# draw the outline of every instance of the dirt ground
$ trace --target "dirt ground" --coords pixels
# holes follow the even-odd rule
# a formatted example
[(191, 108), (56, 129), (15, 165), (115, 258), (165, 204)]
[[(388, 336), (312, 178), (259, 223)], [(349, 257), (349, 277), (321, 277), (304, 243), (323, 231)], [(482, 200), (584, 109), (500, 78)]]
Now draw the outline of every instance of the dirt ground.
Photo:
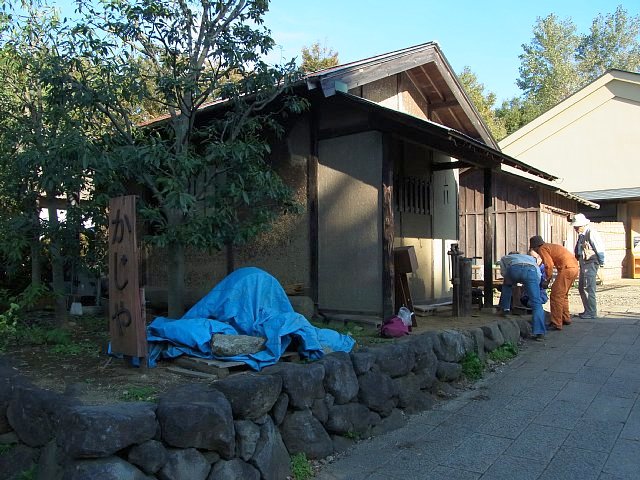
[[(106, 320), (93, 318), (75, 317), (67, 326), (76, 345), (83, 345), (76, 351), (68, 348), (56, 351), (47, 345), (26, 345), (10, 347), (0, 361), (8, 364), (29, 378), (37, 385), (52, 390), (76, 395), (88, 404), (96, 404), (132, 400), (153, 400), (160, 393), (176, 385), (187, 383), (211, 381), (172, 372), (170, 368), (175, 365), (167, 361), (161, 361), (156, 368), (131, 368), (122, 360), (106, 356), (104, 348), (108, 341), (106, 334)], [(598, 302), (601, 316), (632, 315), (640, 317), (640, 280), (623, 280), (598, 286)], [(418, 327), (413, 329), (413, 334), (429, 330), (462, 329), (484, 325), (499, 318), (492, 307), (479, 310), (474, 304), (471, 316), (459, 318), (452, 317), (450, 308), (442, 308), (431, 315), (417, 317)], [(374, 327), (360, 327), (356, 325), (345, 325), (340, 331), (353, 331), (358, 344), (379, 343), (383, 341), (375, 337)], [(577, 289), (572, 289), (570, 296), (570, 311), (576, 314), (582, 311)], [(104, 322), (104, 328), (96, 328), (96, 323)]]

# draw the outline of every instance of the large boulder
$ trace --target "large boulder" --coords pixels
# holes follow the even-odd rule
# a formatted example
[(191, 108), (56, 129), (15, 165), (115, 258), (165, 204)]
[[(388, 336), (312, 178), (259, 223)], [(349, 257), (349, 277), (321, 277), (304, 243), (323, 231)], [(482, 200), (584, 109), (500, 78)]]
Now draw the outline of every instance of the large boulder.
[(215, 383), (215, 388), (223, 393), (231, 405), (234, 418), (239, 419), (243, 419), (254, 420), (263, 416), (271, 410), (278, 398), (282, 390), (282, 377), (274, 375), (263, 375), (248, 373), (245, 374), (233, 375)]
[(470, 347), (468, 340), (467, 341), (462, 333), (456, 330), (445, 330), (439, 333), (440, 341), (440, 348), (436, 353), (439, 359), (439, 360), (447, 362), (459, 362), (467, 352)]
[(320, 422), (315, 418), (309, 410), (300, 410), (289, 413), (280, 427), (282, 438), (286, 447), (290, 454), (301, 453), (305, 453), (308, 458), (315, 459), (323, 458), (329, 455), (333, 452), (333, 448), (332, 441)]
[(506, 342), (497, 322), (493, 322), (489, 324), (481, 327), (480, 327), (484, 335), (485, 351), (490, 352), (501, 346)]
[(168, 453), (166, 447), (160, 442), (156, 440), (150, 440), (131, 448), (128, 454), (128, 461), (142, 469), (146, 474), (154, 474), (157, 472), (164, 466), (168, 459)]
[(312, 407), (314, 399), (323, 398), (325, 394), (323, 383), (325, 372), (324, 365), (317, 362), (311, 364), (281, 363), (263, 369), (262, 375), (275, 375), (282, 378), (282, 388), (289, 398), (289, 406), (295, 409), (303, 409)]
[(59, 416), (67, 407), (80, 404), (77, 400), (69, 398), (57, 393), (26, 384), (18, 384), (14, 389), (6, 413), (9, 423), (22, 442), (32, 447), (41, 447), (48, 443), (57, 433), (59, 424)]
[(435, 353), (433, 347), (434, 340), (439, 346), (440, 342), (438, 335), (430, 335), (425, 334), (414, 337), (412, 345), (415, 354), (415, 365), (413, 371), (420, 380), (420, 389), (430, 388), (436, 382), (436, 373), (438, 362), (438, 358)]
[(461, 364), (457, 363), (450, 362), (440, 361), (438, 365), (437, 374), (438, 379), (442, 381), (448, 382), (456, 380), (461, 376), (462, 372), (462, 368)]
[(251, 421), (245, 420), (239, 420), (234, 422), (236, 434), (236, 456), (241, 458), (243, 460), (248, 461), (254, 454), (260, 435), (260, 427)]
[(181, 448), (196, 448), (215, 451), (226, 459), (232, 458), (235, 452), (235, 434), (231, 404), (221, 392), (205, 385), (196, 384), (179, 387), (163, 395), (160, 400), (156, 414), (161, 427), (162, 438), (168, 445)]
[(92, 458), (107, 457), (124, 448), (145, 442), (153, 438), (157, 431), (158, 427), (155, 415), (155, 404), (140, 402), (90, 406), (76, 406), (65, 409), (60, 416), (61, 421), (64, 426), (58, 433), (57, 438), (59, 445), (67, 455), (73, 458)]
[(221, 460), (214, 465), (207, 479), (208, 480), (260, 480), (260, 473), (256, 468), (238, 458), (227, 461)]
[(415, 367), (416, 357), (411, 341), (407, 339), (407, 341), (391, 344), (383, 345), (375, 349), (376, 362), (381, 372), (392, 377), (400, 377), (405, 375)]
[(329, 409), (329, 415), (325, 427), (329, 433), (344, 435), (347, 434), (365, 434), (374, 425), (380, 423), (380, 415), (370, 410), (365, 406), (359, 403), (350, 403), (343, 405), (335, 405)]
[(486, 359), (485, 342), (485, 337), (483, 332), (481, 328), (475, 327), (476, 328), (471, 328), (466, 331), (465, 334), (470, 340), (472, 347), (471, 351), (474, 353), (483, 361)]
[(284, 419), (288, 409), (289, 401), (289, 396), (285, 393), (281, 393), (278, 398), (274, 404), (272, 409), (270, 413), (272, 418), (276, 425), (280, 425)]
[(168, 451), (168, 456), (167, 461), (157, 475), (160, 480), (206, 480), (212, 467), (204, 456), (199, 451), (194, 448), (188, 448), (186, 449), (173, 449)]
[(406, 376), (393, 379), (398, 395), (398, 407), (403, 409), (408, 412), (412, 413), (425, 410), (431, 408), (434, 403), (433, 398), (427, 393), (422, 390), (422, 386), (423, 380), (421, 376), (410, 373)]
[(516, 346), (520, 338), (520, 327), (516, 321), (511, 319), (505, 319), (498, 321), (498, 325), (505, 341), (514, 344)]
[(345, 352), (334, 352), (317, 361), (325, 367), (324, 386), (325, 390), (334, 397), (335, 404), (346, 404), (358, 395), (358, 380), (349, 353)]
[(368, 372), (372, 369), (375, 364), (376, 360), (375, 354), (367, 350), (364, 349), (359, 351), (352, 351), (350, 354), (354, 370), (357, 375), (361, 375)]
[(88, 480), (92, 479), (109, 480), (150, 480), (150, 478), (134, 466), (120, 458), (115, 456), (106, 458), (74, 461), (65, 468), (62, 478), (65, 480)]
[(360, 388), (358, 397), (361, 403), (370, 409), (379, 413), (383, 416), (388, 415), (397, 404), (397, 392), (396, 387), (392, 380), (389, 376), (379, 372), (372, 371), (360, 376), (359, 381)]
[(291, 474), (289, 454), (282, 440), (280, 433), (273, 423), (270, 417), (266, 416), (260, 430), (260, 437), (258, 441), (254, 455), (249, 462), (260, 472), (262, 480), (280, 480), (288, 478)]

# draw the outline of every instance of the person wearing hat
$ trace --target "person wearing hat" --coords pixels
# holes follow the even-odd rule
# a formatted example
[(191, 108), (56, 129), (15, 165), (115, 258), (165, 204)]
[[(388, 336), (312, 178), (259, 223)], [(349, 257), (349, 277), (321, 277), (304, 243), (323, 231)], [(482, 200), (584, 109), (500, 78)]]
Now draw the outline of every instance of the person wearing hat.
[(580, 269), (578, 287), (584, 310), (579, 316), (581, 318), (597, 318), (596, 281), (597, 274), (599, 267), (604, 267), (605, 255), (605, 248), (603, 240), (597, 230), (583, 214), (576, 214), (571, 223), (578, 236), (575, 247), (575, 256), (578, 260)]
[(557, 273), (551, 289), (550, 299), (551, 329), (562, 330), (563, 326), (571, 324), (568, 297), (568, 293), (573, 283), (578, 276), (579, 272), (579, 267), (578, 262), (572, 253), (563, 246), (557, 244), (545, 243), (541, 236), (534, 236), (530, 238), (530, 249), (535, 251), (541, 257), (542, 262), (545, 266), (545, 278), (547, 285), (551, 278), (555, 267)]

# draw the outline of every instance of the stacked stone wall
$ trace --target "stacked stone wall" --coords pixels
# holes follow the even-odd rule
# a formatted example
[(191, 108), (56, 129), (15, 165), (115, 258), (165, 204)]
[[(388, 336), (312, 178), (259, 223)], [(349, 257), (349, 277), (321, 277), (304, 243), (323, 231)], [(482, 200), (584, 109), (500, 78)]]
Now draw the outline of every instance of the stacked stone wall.
[(258, 373), (237, 374), (210, 384), (187, 384), (163, 394), (157, 403), (136, 402), (101, 405), (83, 405), (77, 398), (37, 388), (6, 365), (0, 369), (0, 479), (19, 479), (24, 472), (35, 468), (35, 478), (45, 480), (83, 480), (87, 479), (116, 480), (205, 480), (246, 479), (283, 480), (291, 475), (290, 455), (304, 452), (308, 458), (319, 459), (348, 448), (356, 439), (383, 433), (404, 425), (408, 414), (431, 408), (436, 401), (436, 393), (443, 383), (457, 380), (462, 374), (461, 359), (471, 351), (481, 356), (507, 342), (516, 342), (532, 333), (529, 321), (505, 319), (483, 327), (464, 331), (448, 330), (407, 336), (392, 343), (361, 349), (350, 353), (334, 352), (313, 363), (279, 363)]

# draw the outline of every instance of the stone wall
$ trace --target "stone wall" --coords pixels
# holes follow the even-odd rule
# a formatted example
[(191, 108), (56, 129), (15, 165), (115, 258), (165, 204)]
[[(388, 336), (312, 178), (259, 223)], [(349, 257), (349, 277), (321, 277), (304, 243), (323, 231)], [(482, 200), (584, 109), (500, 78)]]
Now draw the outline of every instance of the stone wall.
[(407, 414), (428, 409), (436, 402), (434, 394), (443, 382), (459, 379), (462, 370), (460, 362), (467, 352), (476, 352), (480, 357), (508, 341), (515, 343), (532, 332), (529, 321), (505, 319), (483, 327), (460, 331), (448, 330), (404, 337), (394, 342), (349, 353), (334, 352), (313, 363), (279, 363), (260, 372), (234, 375), (210, 384), (187, 384), (163, 394), (157, 403), (119, 403), (104, 405), (83, 405), (77, 398), (37, 388), (9, 367), (0, 367), (0, 453), (0, 479), (18, 479), (21, 472), (37, 466), (35, 478), (51, 480), (111, 479), (116, 480), (158, 479), (165, 480), (208, 480), (243, 479), (285, 480), (290, 474), (290, 455), (302, 452), (315, 460), (347, 448), (358, 438), (379, 434), (403, 426)]

